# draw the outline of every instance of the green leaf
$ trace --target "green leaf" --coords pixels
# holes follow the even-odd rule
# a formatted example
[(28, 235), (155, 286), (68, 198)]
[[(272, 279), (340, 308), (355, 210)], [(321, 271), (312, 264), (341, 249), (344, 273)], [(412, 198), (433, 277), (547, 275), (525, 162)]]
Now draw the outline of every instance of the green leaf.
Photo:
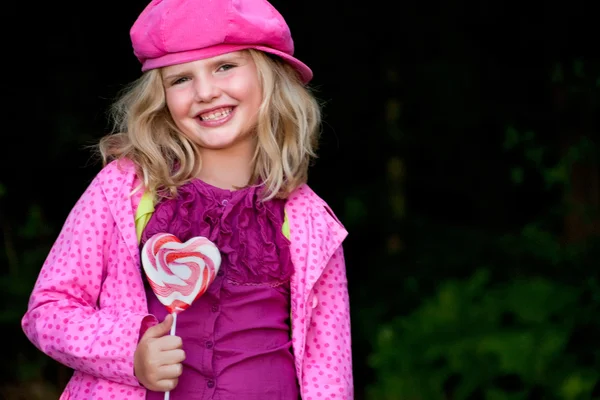
[(498, 358), (500, 370), (505, 374), (511, 374), (515, 373), (521, 375), (527, 374), (530, 366), (531, 354), (536, 345), (536, 339), (532, 332), (522, 331), (499, 331), (482, 338), (477, 344), (477, 349), (478, 353), (483, 354), (488, 353), (493, 354)]
[(519, 144), (520, 140), (518, 131), (514, 128), (514, 127), (510, 126), (506, 128), (505, 135), (505, 139), (503, 147), (507, 150), (509, 150), (513, 148), (518, 144)]
[(349, 222), (347, 223), (351, 225), (360, 223), (367, 215), (367, 210), (363, 202), (360, 198), (356, 197), (348, 197), (345, 201), (345, 219)]
[(524, 172), (522, 168), (520, 167), (515, 167), (511, 169), (511, 181), (516, 184), (518, 185), (523, 183), (524, 179)]
[(589, 396), (599, 376), (592, 374), (585, 374), (580, 371), (575, 371), (566, 377), (561, 386), (560, 391), (564, 400), (575, 400)]
[(36, 204), (30, 205), (30, 207), (27, 219), (24, 224), (20, 226), (18, 232), (20, 237), (27, 238), (34, 238), (42, 232), (44, 231), (45, 226), (42, 222), (42, 210), (40, 206)]
[(485, 400), (525, 400), (529, 397), (527, 392), (506, 392), (501, 390), (495, 389), (491, 389), (486, 391), (485, 396)]
[(544, 148), (540, 147), (534, 147), (527, 149), (525, 153), (527, 159), (532, 162), (538, 167), (541, 167), (544, 153)]
[(562, 255), (561, 246), (556, 237), (550, 233), (540, 228), (534, 223), (525, 225), (521, 233), (522, 245), (526, 248), (528, 252), (539, 259), (555, 265), (562, 260)]
[(549, 188), (557, 184), (567, 184), (569, 181), (569, 169), (566, 162), (561, 162), (555, 166), (544, 170), (542, 172), (546, 186)]
[(519, 321), (525, 323), (541, 323), (551, 318), (551, 316), (573, 305), (577, 297), (577, 292), (573, 289), (542, 278), (532, 277), (526, 280), (517, 280), (502, 288), (502, 294), (498, 296), (503, 298), (505, 303), (505, 308), (517, 316)]

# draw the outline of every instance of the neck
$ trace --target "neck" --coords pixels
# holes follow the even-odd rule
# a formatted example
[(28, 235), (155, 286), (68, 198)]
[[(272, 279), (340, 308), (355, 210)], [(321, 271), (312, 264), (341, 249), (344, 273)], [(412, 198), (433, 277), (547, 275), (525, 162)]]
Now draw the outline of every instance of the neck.
[(201, 149), (200, 154), (202, 161), (202, 167), (200, 172), (198, 178), (211, 185), (222, 189), (233, 190), (247, 185), (252, 175), (252, 167), (251, 162), (254, 150), (253, 146), (241, 146), (229, 149)]

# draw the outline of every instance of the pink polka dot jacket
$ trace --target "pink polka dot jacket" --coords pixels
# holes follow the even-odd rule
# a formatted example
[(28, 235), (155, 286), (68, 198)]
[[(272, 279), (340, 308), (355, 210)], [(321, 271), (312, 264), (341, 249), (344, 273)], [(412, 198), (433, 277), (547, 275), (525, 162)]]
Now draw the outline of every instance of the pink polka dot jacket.
[[(112, 162), (100, 171), (72, 209), (41, 270), (30, 297), (27, 311), (22, 320), (23, 331), (34, 345), (48, 356), (73, 369), (74, 373), (59, 400), (124, 400), (145, 399), (146, 391), (133, 375), (133, 355), (139, 339), (148, 327), (159, 322), (149, 313), (141, 274), (139, 251), (134, 215), (142, 193), (130, 194), (138, 184), (133, 163), (127, 160)], [(353, 400), (353, 386), (349, 306), (346, 275), (342, 244), (347, 232), (324, 201), (317, 196), (306, 184), (290, 195), (284, 208), (289, 220), (290, 248), (294, 271), (291, 280), (291, 331), (296, 371), (303, 400)]]

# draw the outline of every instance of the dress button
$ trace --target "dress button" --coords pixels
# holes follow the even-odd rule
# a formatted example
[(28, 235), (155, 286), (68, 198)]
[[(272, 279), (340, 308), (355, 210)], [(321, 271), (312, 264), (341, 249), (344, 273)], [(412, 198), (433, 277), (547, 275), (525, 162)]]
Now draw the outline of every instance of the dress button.
[(223, 206), (227, 206), (228, 202), (228, 201), (227, 199), (223, 199), (225, 200), (221, 200), (223, 201), (221, 202)]
[(213, 312), (217, 312), (219, 310), (219, 306), (215, 304), (213, 306), (212, 304), (211, 311)]
[(208, 349), (212, 349), (214, 344), (212, 341), (207, 341), (206, 344), (206, 348)]
[(216, 385), (215, 384), (214, 380), (208, 380), (207, 383), (208, 388), (212, 388)]

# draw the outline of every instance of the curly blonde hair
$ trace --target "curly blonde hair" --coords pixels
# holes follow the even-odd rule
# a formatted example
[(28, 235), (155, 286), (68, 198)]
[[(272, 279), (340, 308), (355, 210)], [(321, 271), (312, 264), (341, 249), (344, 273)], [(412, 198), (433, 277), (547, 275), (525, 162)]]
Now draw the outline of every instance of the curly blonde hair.
[[(256, 65), (262, 89), (262, 101), (259, 109), (256, 129), (257, 144), (252, 161), (253, 169), (249, 185), (262, 184), (264, 201), (275, 197), (287, 198), (291, 192), (306, 181), (311, 160), (316, 157), (321, 124), (321, 107), (311, 90), (301, 82), (295, 70), (288, 64), (263, 52), (250, 49), (248, 51)], [(202, 164), (197, 146), (178, 130), (168, 110), (160, 70), (149, 70), (125, 88), (110, 109), (110, 116), (113, 123), (113, 132), (100, 139), (97, 149), (104, 165), (114, 160), (125, 158), (132, 160), (137, 167), (137, 173), (145, 189), (159, 197), (174, 197), (177, 193), (177, 188), (199, 175)]]

